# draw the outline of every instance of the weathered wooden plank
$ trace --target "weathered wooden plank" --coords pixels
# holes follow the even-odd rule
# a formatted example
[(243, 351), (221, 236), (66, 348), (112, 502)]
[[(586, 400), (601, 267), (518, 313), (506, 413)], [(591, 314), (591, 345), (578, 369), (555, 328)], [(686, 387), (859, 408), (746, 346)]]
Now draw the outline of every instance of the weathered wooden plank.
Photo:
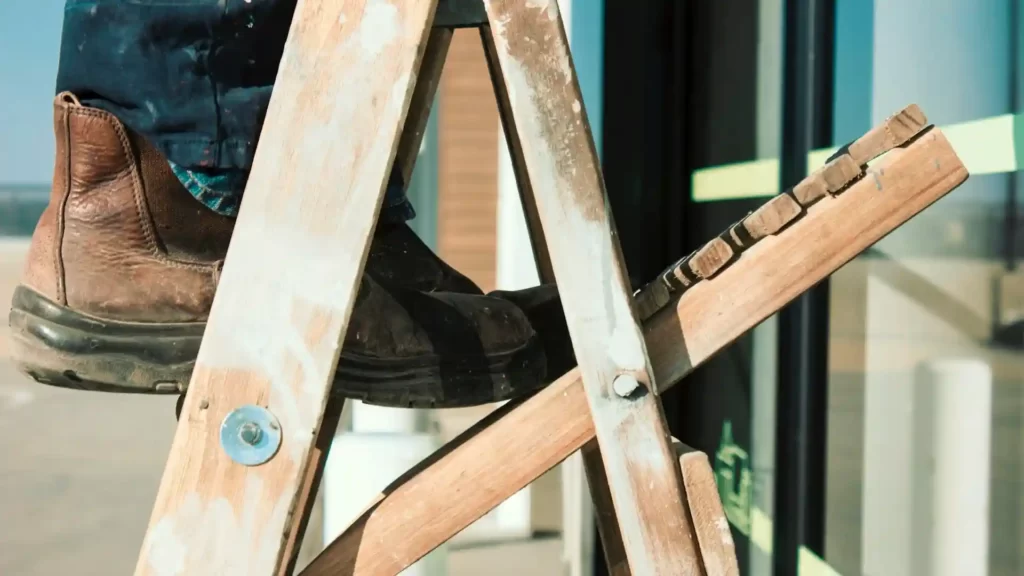
[[(645, 319), (666, 304), (675, 292), (684, 290), (703, 279), (715, 274), (735, 257), (761, 239), (774, 234), (799, 217), (807, 209), (827, 195), (840, 193), (859, 177), (863, 176), (862, 167), (878, 156), (907, 142), (925, 128), (926, 117), (917, 105), (911, 105), (889, 117), (866, 134), (837, 151), (826, 163), (790, 190), (780, 194), (696, 252), (680, 260), (659, 276), (660, 282), (652, 282), (637, 293), (636, 301), (639, 318)], [(732, 254), (724, 249), (727, 245)]]
[(780, 230), (798, 218), (802, 212), (800, 204), (789, 194), (785, 193), (776, 196), (753, 212), (743, 220), (744, 226), (755, 243), (769, 236), (777, 234)]
[(857, 165), (863, 166), (872, 160), (893, 149), (904, 144), (927, 127), (927, 118), (923, 112), (917, 104), (912, 104), (887, 118), (881, 123), (853, 142), (841, 148), (832, 158), (848, 153)]
[[(523, 150), (502, 73), (492, 33), (489, 27), (483, 27), (480, 32), (503, 127), (531, 241), (539, 278), (543, 284), (552, 284), (556, 281), (537, 205), (527, 171)], [(592, 498), (599, 521), (613, 522), (614, 526), (602, 527), (602, 541), (612, 576), (623, 576), (628, 573), (628, 566), (614, 511), (612, 498), (599, 448), (595, 442), (583, 454), (583, 461)]]
[(534, 195), (533, 188), (528, 176), (519, 135), (506, 88), (503, 80), (494, 42), (489, 25), (480, 28), (480, 35), (496, 99), (499, 115), (505, 136), (511, 162), (518, 188), (531, 241), (531, 245), (539, 277), (543, 283), (555, 283), (554, 273)]
[[(940, 130), (933, 129), (903, 149), (894, 150), (878, 162), (879, 190), (874, 179), (861, 179), (840, 196), (824, 198), (780, 236), (768, 238), (754, 246), (712, 280), (695, 285), (646, 322), (644, 331), (659, 384), (667, 389), (726, 346), (965, 181), (967, 171)], [(394, 573), (411, 564), (593, 439), (594, 431), (580, 374), (577, 368), (529, 399), (503, 407), (387, 489), (384, 495), (310, 565), (309, 575)]]
[(614, 508), (611, 491), (605, 471), (604, 463), (597, 442), (589, 442), (581, 450), (584, 461), (585, 470), (592, 497), (598, 532), (605, 558), (606, 566), (610, 576), (630, 576), (631, 572)]
[[(387, 487), (358, 519), (302, 572), (302, 576), (372, 575), (397, 574), (509, 497), (508, 486), (517, 484), (521, 489), (539, 477), (537, 470), (550, 470), (593, 437), (593, 428), (585, 396), (581, 393), (566, 396), (556, 388), (548, 387), (524, 402), (510, 403), (492, 413)], [(560, 423), (548, 433), (520, 435), (519, 431), (552, 417), (550, 406), (560, 407), (564, 412), (555, 417)], [(504, 454), (517, 454), (516, 461), (502, 459)], [(511, 426), (518, 430), (510, 434)]]
[(696, 276), (701, 279), (707, 279), (712, 277), (728, 264), (738, 254), (723, 238), (714, 238), (696, 252), (689, 262), (689, 267)]
[(706, 455), (676, 440), (674, 444), (684, 480), (694, 535), (698, 542), (704, 569), (707, 576), (740, 576), (734, 543), (728, 521), (723, 509), (713, 470)]
[(491, 35), (540, 217), (574, 348), (579, 362), (630, 569), (639, 574), (698, 574), (698, 567), (692, 544), (678, 537), (685, 528), (685, 504), (681, 477), (672, 451), (652, 369), (646, 357), (645, 344), (633, 311), (631, 293), (608, 205), (601, 172), (556, 0), (485, 0)]
[(424, 52), (407, 116), (399, 142), (395, 161), (406, 187), (411, 182), (416, 160), (417, 160), (443, 70), (444, 64), (453, 36), (453, 30), (444, 28), (434, 28), (431, 32)]
[(794, 197), (800, 205), (806, 208), (828, 195), (838, 193), (857, 177), (862, 174), (860, 167), (849, 154), (843, 154), (826, 163), (826, 165), (814, 172), (793, 188), (792, 193)]
[(289, 576), (294, 573), (295, 568), (319, 487), (330, 448), (338, 427), (344, 406), (343, 398), (331, 397), (328, 402), (317, 436), (296, 504), (297, 516), (286, 537), (284, 556), (285, 560), (281, 565), (278, 576)]
[[(414, 81), (436, 7), (436, 0), (301, 0), (296, 9), (251, 174), (169, 458), (136, 569), (138, 575), (189, 574), (272, 576), (281, 570), (326, 405), (328, 394), (386, 181), (412, 94)], [(225, 455), (217, 435), (226, 414), (246, 403), (266, 407), (279, 420), (283, 443), (270, 462), (249, 468), (235, 463)]]

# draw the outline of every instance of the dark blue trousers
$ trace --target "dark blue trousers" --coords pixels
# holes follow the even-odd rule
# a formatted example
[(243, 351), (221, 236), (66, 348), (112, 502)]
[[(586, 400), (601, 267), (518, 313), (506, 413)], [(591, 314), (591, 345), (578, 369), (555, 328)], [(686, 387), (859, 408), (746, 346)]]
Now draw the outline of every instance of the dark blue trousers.
[[(66, 0), (56, 90), (74, 92), (85, 105), (110, 111), (126, 125), (151, 141), (176, 168), (201, 175), (249, 171), (297, 0)], [(412, 217), (397, 171), (393, 171), (385, 202), (391, 215)], [(226, 192), (241, 195), (241, 189)]]

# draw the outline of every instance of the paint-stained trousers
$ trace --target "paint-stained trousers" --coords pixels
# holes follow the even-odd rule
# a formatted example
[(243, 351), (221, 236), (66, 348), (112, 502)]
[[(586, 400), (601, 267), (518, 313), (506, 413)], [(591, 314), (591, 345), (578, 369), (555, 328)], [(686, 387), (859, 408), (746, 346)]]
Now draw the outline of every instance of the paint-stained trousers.
[[(66, 0), (56, 91), (72, 91), (85, 105), (108, 110), (162, 151), (183, 181), (236, 182), (212, 191), (240, 196), (245, 178), (223, 178), (249, 171), (297, 0)], [(397, 171), (393, 170), (382, 217), (403, 220), (413, 216)], [(202, 187), (191, 190), (198, 198), (207, 187)]]

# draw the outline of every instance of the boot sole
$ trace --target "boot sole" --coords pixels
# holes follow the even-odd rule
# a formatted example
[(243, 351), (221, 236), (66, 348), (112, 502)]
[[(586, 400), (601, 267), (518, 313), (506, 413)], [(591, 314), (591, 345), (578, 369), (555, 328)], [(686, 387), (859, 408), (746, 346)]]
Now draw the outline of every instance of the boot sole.
[[(31, 289), (21, 286), (15, 290), (9, 321), (12, 335), (12, 359), (18, 369), (40, 383), (65, 388), (93, 391), (147, 394), (181, 394), (187, 390), (206, 323), (152, 324), (101, 320), (78, 313), (53, 302)], [(473, 406), (517, 398), (535, 392), (545, 385), (545, 356), (538, 337), (534, 335), (528, 343), (515, 350), (476, 358), (442, 359), (434, 355), (398, 360), (386, 360), (341, 352), (331, 394), (381, 406), (422, 408), (445, 408)]]

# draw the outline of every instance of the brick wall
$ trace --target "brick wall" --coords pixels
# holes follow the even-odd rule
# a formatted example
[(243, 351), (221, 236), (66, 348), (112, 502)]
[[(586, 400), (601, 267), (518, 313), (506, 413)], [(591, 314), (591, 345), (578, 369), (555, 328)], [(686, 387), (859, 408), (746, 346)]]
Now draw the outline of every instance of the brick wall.
[(438, 254), (451, 265), (474, 280), (486, 291), (494, 288), (496, 271), (497, 160), (500, 129), (498, 113), (479, 36), (477, 30), (459, 30), (454, 33), (440, 87), (438, 171)]

